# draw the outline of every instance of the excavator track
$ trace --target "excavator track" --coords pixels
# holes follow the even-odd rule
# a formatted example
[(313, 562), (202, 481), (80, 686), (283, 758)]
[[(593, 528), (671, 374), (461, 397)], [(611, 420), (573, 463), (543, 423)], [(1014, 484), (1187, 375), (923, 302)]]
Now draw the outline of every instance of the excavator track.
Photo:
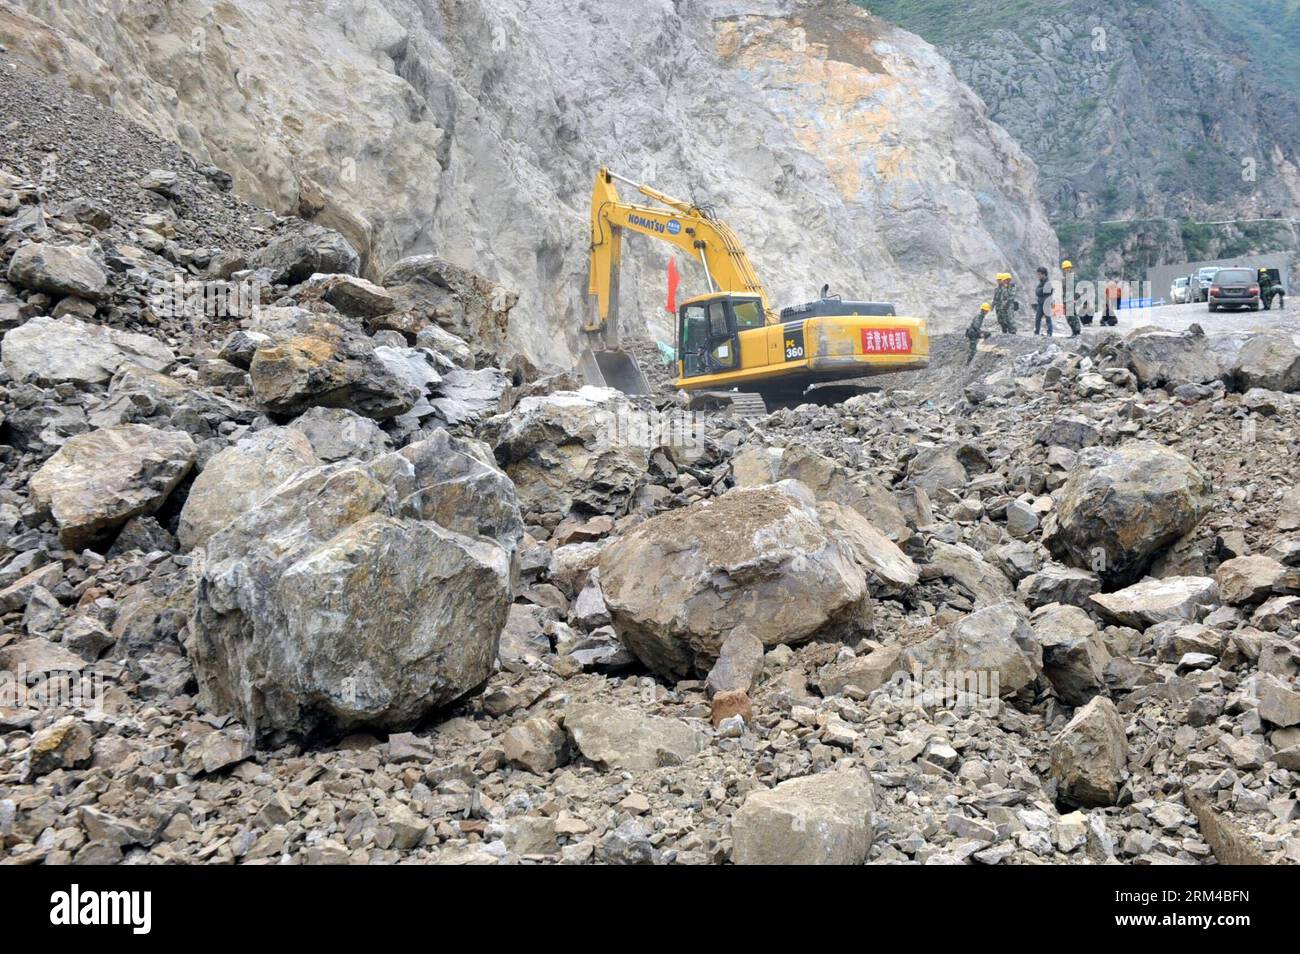
[(721, 411), (735, 417), (747, 419), (753, 419), (767, 416), (768, 410), (763, 397), (759, 394), (751, 392), (727, 391), (700, 391), (692, 394), (689, 405), (690, 410), (712, 410)]

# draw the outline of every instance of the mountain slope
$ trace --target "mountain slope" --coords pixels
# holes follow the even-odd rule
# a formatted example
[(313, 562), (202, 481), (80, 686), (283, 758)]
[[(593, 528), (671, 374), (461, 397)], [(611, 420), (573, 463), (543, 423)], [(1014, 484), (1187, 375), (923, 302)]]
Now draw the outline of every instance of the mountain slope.
[(1275, 87), (1293, 95), (1300, 95), (1300, 0), (1192, 0), (1204, 15), (1213, 19), (1217, 29), (1224, 32), (1240, 47), (1249, 51), (1256, 78), (1262, 85)]
[[(1138, 264), (1148, 257), (1198, 257), (1183, 243), (1186, 232), (1203, 237), (1199, 223), (1300, 216), (1300, 125), (1295, 122), (1300, 56), (1290, 42), (1300, 22), (1295, 2), (1222, 3), (1205, 0), (1120, 0), (1102, 7), (1085, 0), (864, 0), (863, 6), (933, 40), (949, 56), (957, 73), (985, 99), (991, 116), (1017, 138), (1040, 166), (1040, 191), (1069, 255), (1080, 253), (1075, 240), (1089, 243), (1094, 260), (1105, 261), (1109, 251), (1126, 250)], [(1212, 227), (1209, 251), (1252, 241), (1249, 228)], [(1283, 248), (1295, 242), (1291, 228), (1278, 231)], [(1262, 242), (1269, 247), (1277, 230), (1262, 229)]]
[[(233, 173), (239, 193), (282, 210), (315, 214), (360, 244), (373, 271), (405, 254), (432, 251), (519, 289), (514, 345), (539, 361), (568, 364), (585, 301), (590, 183), (599, 165), (713, 205), (746, 242), (777, 303), (805, 300), (825, 281), (844, 294), (893, 300), (948, 327), (958, 325), (987, 293), (989, 275), (1009, 265), (1022, 274), (1056, 254), (1055, 236), (1037, 198), (1034, 166), (931, 45), (840, 0), (656, 0), (618, 6), (589, 0), (213, 0), (121, 5), (98, 0), (0, 1), (0, 39), (11, 51)], [(664, 249), (638, 240), (626, 256), (622, 311), (662, 330)], [(682, 291), (703, 291), (703, 275), (691, 265)]]

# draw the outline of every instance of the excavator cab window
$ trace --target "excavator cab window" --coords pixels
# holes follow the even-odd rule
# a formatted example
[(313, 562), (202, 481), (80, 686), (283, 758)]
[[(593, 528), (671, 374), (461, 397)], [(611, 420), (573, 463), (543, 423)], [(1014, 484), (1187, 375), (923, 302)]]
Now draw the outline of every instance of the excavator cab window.
[(763, 327), (765, 323), (764, 315), (758, 299), (737, 299), (732, 301), (737, 330), (742, 332), (750, 329)]

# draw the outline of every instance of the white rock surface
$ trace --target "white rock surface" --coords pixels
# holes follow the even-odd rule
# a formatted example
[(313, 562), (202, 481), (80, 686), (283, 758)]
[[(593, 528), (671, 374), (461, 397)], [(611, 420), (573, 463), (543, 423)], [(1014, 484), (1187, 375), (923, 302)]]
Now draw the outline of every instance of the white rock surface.
[[(1059, 260), (1057, 242), (1036, 193), (1035, 167), (932, 46), (847, 4), (810, 7), (792, 0), (624, 4), (604, 7), (596, 17), (581, 0), (467, 0), (451, 8), (405, 0), (336, 0), (301, 8), (264, 0), (246, 0), (225, 10), (218, 30), (198, 6), (129, 7), (104, 17), (93, 0), (22, 0), (10, 53), (71, 82), (233, 174), (238, 192), (279, 210), (318, 209), (317, 222), (340, 229), (361, 254), (370, 278), (405, 254), (439, 248), (520, 292), (510, 344), (535, 358), (568, 365), (586, 289), (588, 197), (598, 161), (665, 191), (710, 202), (745, 240), (778, 305), (806, 301), (825, 282), (846, 295), (898, 301), (902, 312), (927, 314), (940, 326), (987, 289), (987, 277), (1009, 265), (1025, 277), (1037, 263)], [(662, 246), (634, 240), (627, 247), (622, 314), (658, 314), (667, 252)], [(683, 290), (704, 290), (703, 274), (691, 267)], [(202, 37), (204, 55), (187, 52), (194, 36)]]

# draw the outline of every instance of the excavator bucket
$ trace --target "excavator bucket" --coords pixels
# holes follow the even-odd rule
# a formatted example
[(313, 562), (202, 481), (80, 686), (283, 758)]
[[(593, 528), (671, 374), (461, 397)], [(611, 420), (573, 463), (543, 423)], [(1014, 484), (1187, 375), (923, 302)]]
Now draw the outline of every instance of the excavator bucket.
[(583, 350), (579, 358), (579, 370), (585, 383), (596, 386), (608, 386), (630, 395), (644, 395), (652, 393), (650, 387), (635, 358), (621, 350), (593, 350), (588, 348)]

